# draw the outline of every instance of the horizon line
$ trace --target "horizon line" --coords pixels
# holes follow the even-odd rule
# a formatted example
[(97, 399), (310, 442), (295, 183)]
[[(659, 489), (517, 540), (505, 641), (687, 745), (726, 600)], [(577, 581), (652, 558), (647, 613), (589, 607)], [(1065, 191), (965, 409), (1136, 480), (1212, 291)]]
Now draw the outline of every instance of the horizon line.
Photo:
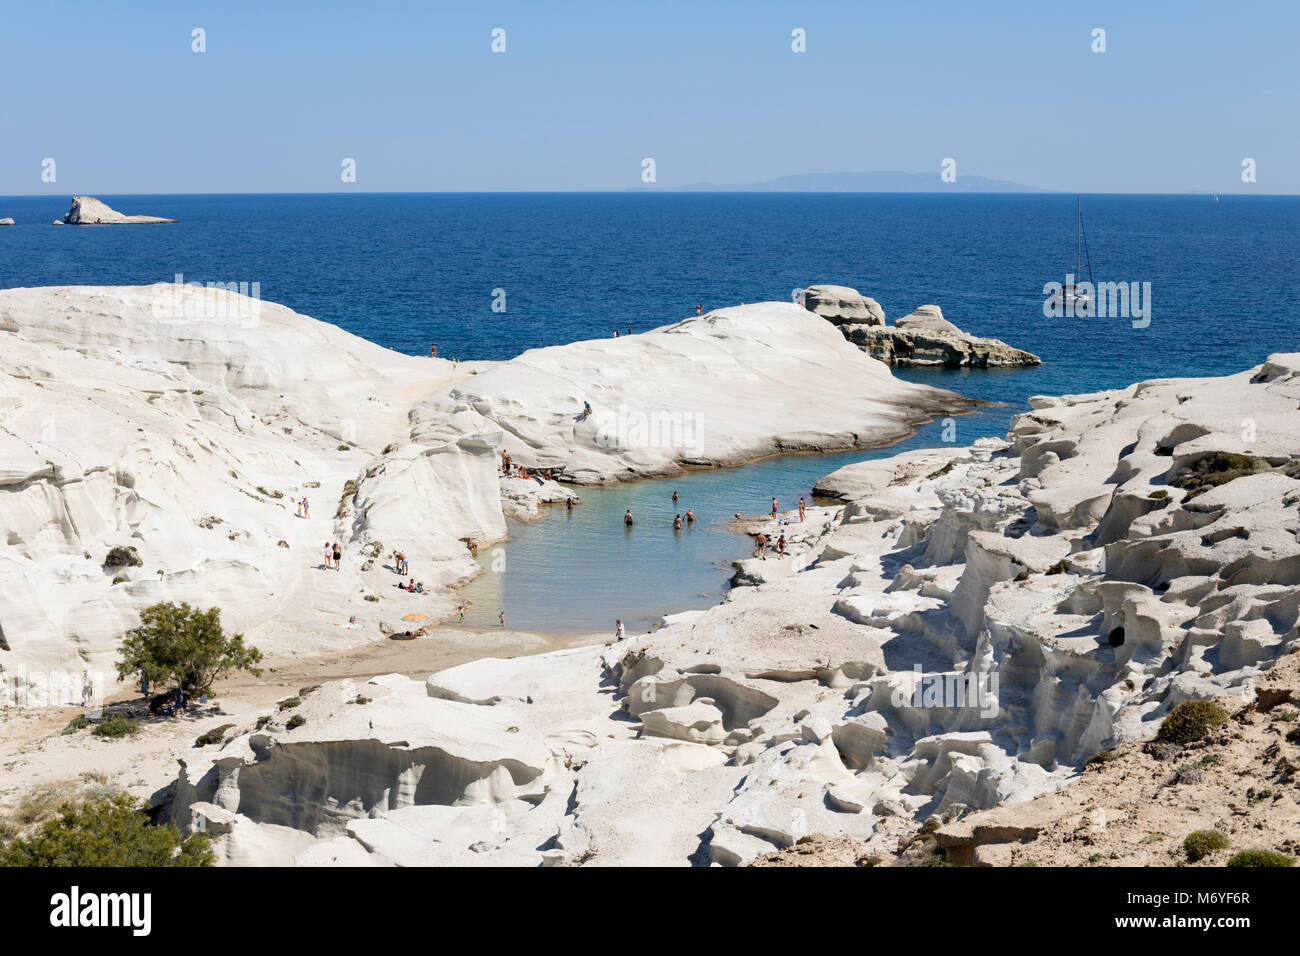
[(702, 189), (683, 187), (666, 187), (659, 189), (625, 187), (597, 189), (558, 188), (446, 190), (343, 190), (321, 191), (225, 191), (203, 192), (126, 192), (102, 191), (31, 193), (0, 193), (0, 199), (54, 198), (79, 196), (148, 197), (251, 196), (350, 196), (495, 195), (533, 195), (556, 194), (581, 195), (647, 195), (654, 194), (691, 195), (884, 195), (1013, 196), (1030, 197), (1037, 195), (1120, 196), (1222, 196), (1268, 198), (1299, 197), (1300, 193), (1258, 193), (1247, 191), (1188, 190), (1176, 192), (1110, 191), (1089, 191), (1037, 188), (1033, 191), (1011, 190), (947, 190), (754, 189), (736, 188)]

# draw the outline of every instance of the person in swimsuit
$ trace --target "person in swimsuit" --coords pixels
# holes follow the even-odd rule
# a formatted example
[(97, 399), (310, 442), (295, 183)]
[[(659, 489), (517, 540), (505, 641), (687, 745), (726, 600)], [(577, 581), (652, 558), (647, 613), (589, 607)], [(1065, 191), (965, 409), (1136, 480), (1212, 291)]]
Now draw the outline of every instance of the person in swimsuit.
[(697, 304), (696, 309), (696, 316), (702, 316), (703, 312), (702, 305)]
[(692, 524), (697, 519), (690, 508), (686, 513), (686, 520), (688, 524)]
[(767, 537), (761, 532), (755, 537), (755, 555), (764, 560), (766, 559)]
[(772, 499), (771, 512), (771, 516), (775, 517), (778, 513), (778, 503), (777, 498), (773, 497)]
[(679, 531), (683, 528), (682, 516), (679, 514), (677, 514), (674, 519), (673, 524), (673, 528), (675, 531)]
[(623, 621), (620, 619), (616, 621), (616, 640), (621, 641), (625, 639), (625, 630)]
[(799, 500), (799, 520), (801, 523), (805, 520), (806, 514), (806, 507), (805, 500), (801, 497)]
[(324, 546), (324, 566), (327, 568), (331, 567), (331, 563), (333, 554), (333, 550), (330, 543), (326, 542)]
[(784, 532), (782, 532), (777, 542), (780, 556), (785, 556), (786, 539)]
[(672, 496), (672, 500), (674, 503), (678, 502), (679, 498), (678, 492), (674, 491)]
[(342, 553), (339, 543), (334, 543), (332, 553), (335, 570), (340, 570)]
[(505, 618), (504, 609), (499, 612), (499, 617), (500, 627), (505, 628)]
[(632, 526), (634, 522), (633, 517), (629, 509), (625, 511), (624, 521), (626, 526)]

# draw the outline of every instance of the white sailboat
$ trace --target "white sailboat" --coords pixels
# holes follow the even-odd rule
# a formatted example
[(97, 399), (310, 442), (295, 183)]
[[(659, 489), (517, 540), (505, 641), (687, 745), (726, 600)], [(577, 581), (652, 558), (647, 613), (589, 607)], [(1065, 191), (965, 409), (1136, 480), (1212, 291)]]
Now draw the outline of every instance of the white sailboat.
[[(1061, 291), (1055, 298), (1060, 302), (1086, 308), (1091, 302), (1095, 285), (1082, 217), (1080, 199), (1076, 194), (1076, 269), (1070, 277), (1075, 281), (1063, 285)], [(1081, 275), (1081, 265), (1087, 261), (1089, 289), (1081, 289), (1078, 285)]]

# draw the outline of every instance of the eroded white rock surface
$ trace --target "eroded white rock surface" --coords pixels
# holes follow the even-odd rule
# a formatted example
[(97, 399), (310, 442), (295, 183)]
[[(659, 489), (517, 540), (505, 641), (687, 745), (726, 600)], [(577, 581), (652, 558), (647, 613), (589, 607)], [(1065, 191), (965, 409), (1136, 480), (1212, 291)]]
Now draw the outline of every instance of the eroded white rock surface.
[[(901, 382), (812, 314), (788, 304), (762, 303), (692, 318), (645, 334), (530, 351), (509, 362), (453, 363), (400, 354), (278, 305), (222, 289), (166, 283), (144, 287), (60, 287), (0, 290), (0, 666), (112, 672), (117, 642), (144, 606), (169, 599), (222, 608), (224, 625), (268, 653), (328, 653), (381, 638), (409, 612), (437, 620), (455, 608), (446, 590), (481, 572), (469, 548), (504, 539), (506, 514), (526, 519), (575, 495), (571, 484), (501, 477), (501, 453), (509, 450), (517, 463), (585, 482), (678, 471), (687, 463), (735, 463), (776, 451), (872, 445), (907, 433), (917, 420), (961, 406), (955, 394)], [(401, 592), (389, 560), (402, 551), (425, 594)], [(338, 542), (343, 552), (341, 571), (324, 567), (324, 546)]]
[(788, 555), (737, 562), (738, 585), (722, 604), (626, 642), (509, 661), (481, 660), (428, 678), (426, 701), (402, 695), (387, 677), (371, 703), (343, 703), (352, 691), (327, 686), (302, 705), (308, 723), (292, 732), (273, 724), (186, 763), (171, 811), (179, 821), (214, 805), (242, 847), (266, 846), (266, 861), (453, 864), (479, 858), (527, 865), (743, 863), (813, 833), (848, 836), (889, 852), (931, 815), (952, 821), (973, 810), (1018, 803), (1069, 784), (1089, 757), (1105, 748), (1152, 734), (1169, 708), (1188, 698), (1253, 698), (1254, 680), (1300, 641), (1300, 355), (1274, 355), (1260, 369), (1216, 379), (1162, 380), (1104, 393), (1041, 400), (1014, 420), (1008, 441), (984, 440), (967, 449), (912, 453), (843, 469), (826, 482), (845, 502), (788, 525)]
[(137, 224), (150, 224), (173, 223), (179, 220), (143, 215), (128, 215), (117, 212), (98, 199), (84, 196), (74, 196), (69, 211), (61, 220), (55, 220), (53, 224), (92, 225)]

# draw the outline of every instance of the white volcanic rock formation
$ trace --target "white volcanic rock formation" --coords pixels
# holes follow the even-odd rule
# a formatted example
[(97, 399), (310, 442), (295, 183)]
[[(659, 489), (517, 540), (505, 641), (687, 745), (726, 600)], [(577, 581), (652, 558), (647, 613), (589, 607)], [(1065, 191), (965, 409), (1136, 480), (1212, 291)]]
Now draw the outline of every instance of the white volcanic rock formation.
[(875, 300), (843, 286), (814, 286), (805, 291), (805, 307), (836, 325), (848, 340), (873, 357), (890, 365), (905, 366), (986, 367), (1039, 365), (1042, 359), (1033, 354), (1010, 346), (1000, 340), (970, 335), (945, 319), (938, 305), (922, 305), (890, 326), (886, 325), (884, 313)]
[[(4, 666), (110, 670), (118, 640), (143, 605), (170, 599), (223, 608), (225, 622), (265, 650), (336, 647), (376, 637), (380, 606), (359, 598), (392, 584), (378, 560), (363, 571), (365, 561), (396, 546), (412, 554), (412, 574), (438, 588), (478, 573), (460, 537), (502, 538), (504, 526), (495, 478), (497, 434), (456, 436), (409, 446), (408, 409), (425, 393), (452, 378), (450, 363), (399, 355), (290, 310), (223, 291), (160, 285), (151, 287), (18, 289), (0, 292), (0, 529), (0, 627), (10, 650)], [(412, 463), (406, 513), (422, 523), (392, 521), (382, 501), (359, 500), (351, 493), (369, 470), (389, 471), (395, 493)], [(325, 541), (344, 545), (343, 571), (320, 570)], [(135, 549), (125, 565), (107, 557), (114, 548)], [(306, 496), (311, 518), (297, 517), (297, 502)], [(361, 629), (334, 627), (356, 613)]]
[(863, 295), (855, 289), (834, 285), (813, 285), (804, 289), (804, 307), (837, 325), (844, 326), (882, 326), (886, 323), (884, 310), (875, 299)]
[(855, 838), (876, 853), (892, 852), (932, 816), (953, 822), (969, 811), (1022, 801), (1066, 786), (1099, 750), (1151, 735), (1170, 708), (1188, 698), (1253, 698), (1255, 682), (1300, 640), (1300, 354), (1273, 356), (1257, 370), (1221, 378), (1161, 380), (1103, 393), (1038, 400), (1013, 422), (1009, 441), (983, 440), (968, 449), (918, 452), (843, 469), (824, 482), (845, 504), (812, 508), (805, 523), (758, 522), (752, 530), (788, 534), (787, 556), (737, 562), (736, 585), (724, 603), (627, 642), (507, 661), (479, 660), (417, 682), (385, 677), (367, 704), (328, 684), (296, 731), (278, 723), (186, 762), (169, 812), (183, 825), (197, 817), (240, 836), (222, 838), (226, 859), (256, 862), (610, 864), (743, 863), (815, 833)]
[(53, 224), (94, 225), (133, 224), (150, 224), (173, 223), (179, 221), (174, 219), (141, 215), (128, 215), (117, 212), (95, 197), (74, 196), (69, 211), (61, 220), (55, 220)]
[[(512, 362), (464, 364), (400, 355), (286, 308), (223, 289), (163, 283), (147, 287), (0, 290), (0, 608), (0, 666), (111, 670), (118, 640), (144, 606), (167, 599), (223, 608), (225, 624), (268, 652), (314, 653), (378, 639), (386, 623), (416, 611), (438, 620), (455, 606), (440, 592), (481, 572), (469, 548), (506, 537), (505, 515), (534, 518), (541, 504), (563, 502), (572, 492), (557, 482), (500, 478), (503, 447), (521, 464), (552, 466), (595, 481), (678, 469), (680, 459), (731, 463), (785, 448), (839, 447), (889, 440), (927, 414), (960, 406), (957, 395), (895, 381), (885, 367), (852, 348), (826, 323), (790, 305), (762, 304), (712, 314), (641, 335), (528, 352)], [(426, 594), (400, 592), (386, 564), (393, 549), (405, 553)], [(323, 568), (325, 543), (343, 546), (342, 570)], [(687, 427), (688, 452), (671, 439), (673, 423)], [(600, 411), (575, 423), (585, 397)], [(297, 503), (308, 498), (311, 517), (299, 517)]]
[(793, 304), (769, 302), (719, 310), (634, 336), (595, 340), (527, 351), (511, 361), (494, 365), (431, 397), (415, 410), (416, 430), (455, 427), (500, 429), (514, 461), (534, 469), (548, 469), (574, 483), (599, 483), (680, 472), (684, 467), (732, 465), (782, 452), (844, 449), (904, 438), (917, 422), (964, 409), (963, 400), (953, 393), (896, 380), (886, 367), (847, 344), (834, 328)]

